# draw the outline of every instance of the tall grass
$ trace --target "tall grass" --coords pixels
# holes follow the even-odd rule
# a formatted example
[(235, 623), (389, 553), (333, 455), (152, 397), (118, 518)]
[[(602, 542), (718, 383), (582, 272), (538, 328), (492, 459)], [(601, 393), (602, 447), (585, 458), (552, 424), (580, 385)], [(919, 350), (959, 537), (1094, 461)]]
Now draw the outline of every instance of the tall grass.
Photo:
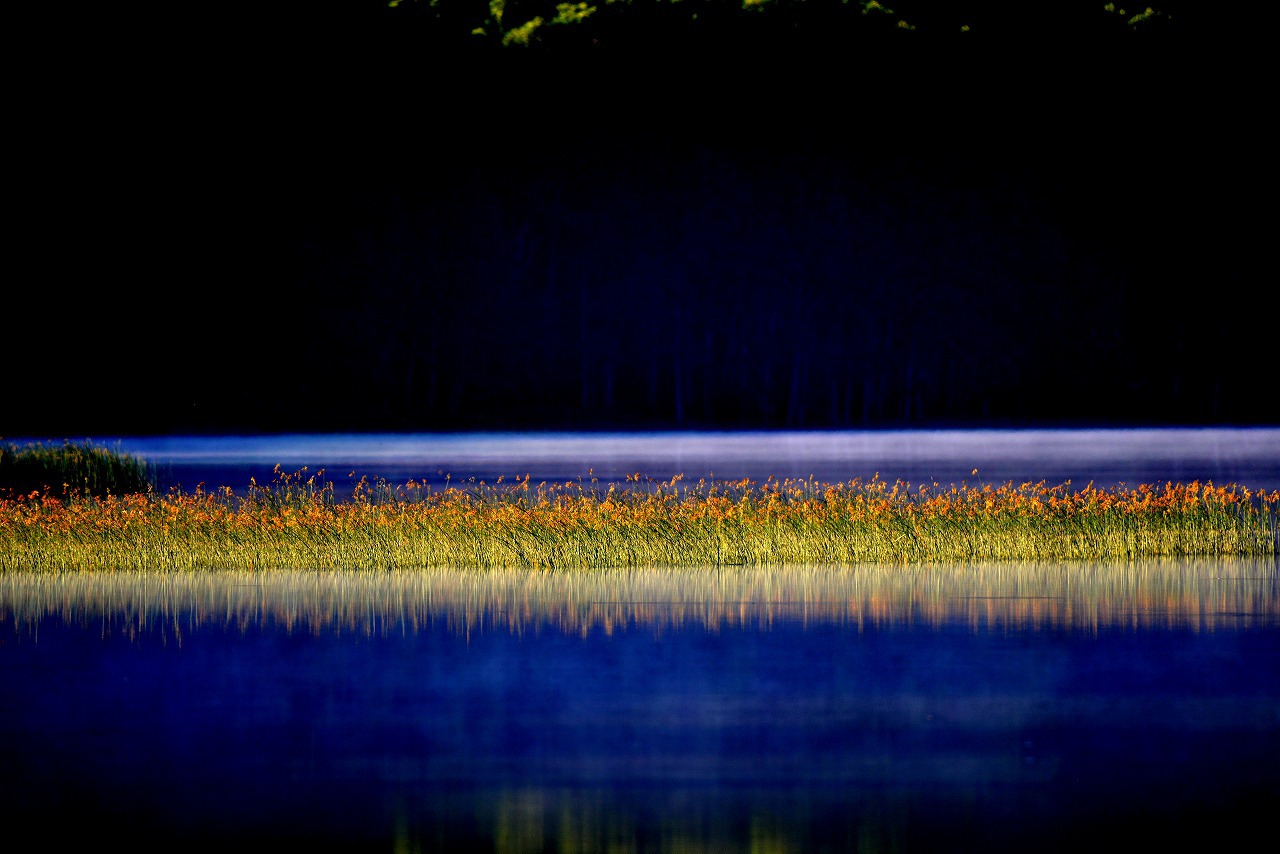
[(0, 497), (13, 499), (38, 494), (66, 498), (74, 495), (89, 496), (149, 492), (153, 487), (151, 472), (143, 460), (124, 453), (118, 447), (108, 448), (88, 441), (76, 442), (68, 440), (59, 444), (33, 442), (20, 445), (13, 442), (0, 442)]
[(401, 485), (362, 479), (344, 496), (320, 473), (284, 473), (277, 467), (276, 481), (238, 494), (231, 489), (60, 498), (36, 496), (0, 501), (0, 570), (93, 571), (113, 570), (274, 569), (390, 570), (436, 567), (571, 569), (672, 566), (755, 566), (1007, 560), (1083, 560), (1276, 554), (1280, 494), (1196, 482), (1110, 489), (1032, 484), (921, 486), (871, 479), (828, 484), (811, 480), (664, 482), (629, 478), (626, 484), (499, 482), (437, 488), (411, 481)]

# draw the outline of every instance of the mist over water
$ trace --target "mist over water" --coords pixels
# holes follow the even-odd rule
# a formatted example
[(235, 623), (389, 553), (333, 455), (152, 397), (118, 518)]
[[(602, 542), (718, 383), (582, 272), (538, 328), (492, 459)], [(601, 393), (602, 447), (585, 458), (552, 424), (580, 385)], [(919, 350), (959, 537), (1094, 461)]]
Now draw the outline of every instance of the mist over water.
[(530, 475), (534, 483), (596, 478), (603, 482), (622, 481), (630, 474), (662, 481), (680, 475), (685, 481), (808, 478), (830, 483), (875, 477), (921, 484), (1032, 482), (1105, 486), (1198, 481), (1270, 490), (1280, 488), (1280, 428), (1043, 429), (591, 433), (583, 432), (538, 433), (362, 434), (120, 438), (121, 449), (156, 465), (161, 486), (245, 486), (250, 477), (269, 483), (276, 465), (289, 474), (305, 466), (312, 475), (321, 469), (340, 489), (348, 478), (462, 484), (472, 478), (488, 482)]

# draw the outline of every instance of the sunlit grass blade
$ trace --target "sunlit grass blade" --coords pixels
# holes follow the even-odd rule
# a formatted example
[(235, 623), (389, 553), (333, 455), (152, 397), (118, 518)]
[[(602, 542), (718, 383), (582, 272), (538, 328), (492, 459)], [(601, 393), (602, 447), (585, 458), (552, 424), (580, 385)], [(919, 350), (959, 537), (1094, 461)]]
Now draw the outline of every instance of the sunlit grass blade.
[(1157, 557), (1276, 554), (1280, 494), (1196, 482), (1109, 489), (1035, 484), (920, 486), (874, 479), (828, 484), (810, 480), (722, 481), (640, 480), (604, 487), (596, 481), (532, 484), (529, 477), (504, 483), (435, 488), (412, 481), (400, 485), (362, 479), (344, 496), (319, 473), (283, 472), (277, 467), (275, 481), (237, 493), (231, 489), (113, 494), (32, 495), (0, 501), (0, 570), (370, 569), (377, 570), (457, 567), (573, 570), (610, 567), (901, 564), (963, 560), (1089, 560)]

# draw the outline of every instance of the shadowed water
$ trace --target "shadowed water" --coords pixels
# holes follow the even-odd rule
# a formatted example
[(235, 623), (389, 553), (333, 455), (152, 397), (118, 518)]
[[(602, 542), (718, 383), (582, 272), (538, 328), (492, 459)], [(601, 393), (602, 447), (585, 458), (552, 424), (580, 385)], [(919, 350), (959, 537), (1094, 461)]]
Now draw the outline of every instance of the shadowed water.
[(466, 572), (0, 575), (0, 728), (6, 733), (0, 814), (11, 831), (79, 844), (128, 835), (131, 849), (263, 850), (284, 845), (336, 850), (648, 851), (1073, 850), (1105, 838), (1114, 844), (1239, 845), (1263, 827), (1280, 787), (1280, 580), (1273, 559), (1115, 563), (609, 571), (597, 573)]

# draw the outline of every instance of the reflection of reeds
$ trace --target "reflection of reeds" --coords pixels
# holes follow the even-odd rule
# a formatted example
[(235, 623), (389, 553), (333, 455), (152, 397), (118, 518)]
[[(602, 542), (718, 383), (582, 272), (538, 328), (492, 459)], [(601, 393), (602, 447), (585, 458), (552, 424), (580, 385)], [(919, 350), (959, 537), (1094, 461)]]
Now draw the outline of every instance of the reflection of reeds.
[(590, 573), (552, 573), (510, 569), (304, 572), (278, 571), (63, 573), (20, 572), (0, 574), (0, 623), (21, 634), (35, 634), (41, 621), (50, 618), (127, 636), (158, 635), (178, 639), (201, 627), (237, 631), (266, 628), (306, 634), (401, 635), (441, 629), (458, 634), (554, 631), (582, 636), (594, 632), (767, 629), (783, 626), (845, 625), (860, 628), (970, 626), (976, 631), (995, 628), (1097, 630), (1103, 629), (1172, 628), (1212, 631), (1276, 625), (1280, 618), (1280, 578), (1274, 558), (1218, 558), (1075, 564), (1055, 562), (894, 565), (613, 569)]
[(595, 482), (479, 484), (434, 489), (412, 481), (401, 486), (361, 480), (348, 496), (339, 496), (331, 482), (278, 471), (277, 481), (239, 495), (228, 489), (117, 496), (30, 497), (0, 502), (0, 570), (391, 569), (446, 567), (603, 568), (607, 567), (894, 563), (994, 560), (1103, 560), (1160, 556), (1276, 554), (1280, 494), (1198, 483), (1107, 489), (1036, 484), (921, 486), (878, 480), (825, 484), (810, 480), (681, 483), (681, 478), (603, 486)]

